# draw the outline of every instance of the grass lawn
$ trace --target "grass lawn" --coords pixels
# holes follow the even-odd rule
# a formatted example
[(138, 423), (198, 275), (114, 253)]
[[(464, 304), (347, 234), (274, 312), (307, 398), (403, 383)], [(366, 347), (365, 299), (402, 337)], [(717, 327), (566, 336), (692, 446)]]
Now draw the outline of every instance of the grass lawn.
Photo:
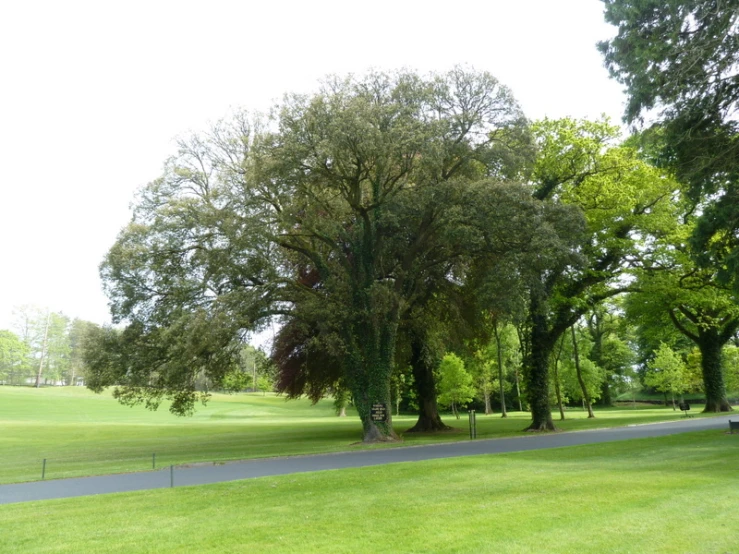
[[(215, 395), (206, 407), (200, 407), (192, 418), (181, 418), (171, 415), (164, 406), (156, 413), (139, 406), (132, 408), (120, 405), (108, 394), (96, 395), (81, 387), (33, 388), (0, 386), (0, 484), (41, 479), (42, 459), (47, 459), (46, 479), (152, 469), (152, 453), (156, 453), (157, 467), (203, 461), (215, 461), (336, 451), (369, 447), (355, 444), (361, 437), (361, 426), (358, 417), (336, 418), (329, 400), (313, 406), (306, 400), (287, 401), (283, 398), (262, 394)], [(564, 431), (668, 420), (681, 417), (681, 413), (668, 408), (657, 407), (648, 409), (599, 410), (595, 420), (588, 420), (582, 410), (570, 410), (565, 421), (557, 423)], [(529, 421), (529, 413), (514, 412), (506, 421), (497, 415), (477, 417), (479, 438), (511, 436), (519, 434)], [(456, 432), (428, 435), (404, 434), (404, 445), (467, 439), (467, 419), (456, 420), (448, 414), (444, 421), (458, 428)], [(415, 416), (394, 417), (395, 428), (401, 433), (413, 425)]]
[(402, 553), (570, 553), (575, 552), (690, 553), (739, 553), (739, 436), (713, 431), (658, 438), (530, 452), (481, 456), (256, 479), (222, 484), (0, 506), (0, 552), (47, 553), (81, 552), (304, 553), (385, 552)]

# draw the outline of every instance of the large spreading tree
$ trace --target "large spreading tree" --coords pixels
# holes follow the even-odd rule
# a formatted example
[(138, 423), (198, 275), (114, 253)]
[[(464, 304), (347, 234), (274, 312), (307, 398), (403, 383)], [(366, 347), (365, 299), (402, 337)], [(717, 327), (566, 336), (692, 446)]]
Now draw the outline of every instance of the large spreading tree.
[[(216, 384), (232, 365), (245, 333), (273, 316), (295, 321), (297, 332), (317, 333), (324, 344), (331, 343), (339, 360), (341, 381), (350, 390), (364, 429), (364, 441), (390, 440), (395, 436), (390, 418), (372, 419), (373, 405), (388, 405), (399, 323), (435, 279), (461, 280), (470, 251), (498, 258), (515, 249), (531, 248), (533, 233), (539, 232), (525, 215), (540, 210), (521, 186), (499, 183), (522, 165), (517, 159), (526, 155), (525, 120), (509, 91), (488, 74), (458, 69), (424, 79), (414, 73), (372, 74), (362, 78), (332, 79), (317, 94), (289, 96), (274, 110), (274, 118), (254, 124), (238, 116), (182, 143), (179, 154), (166, 163), (164, 175), (142, 190), (131, 224), (123, 230), (101, 268), (115, 320), (126, 323), (107, 350), (120, 354), (108, 358), (100, 357), (94, 387), (119, 385), (119, 398), (156, 404), (164, 395), (174, 398), (172, 409), (187, 414), (201, 394), (195, 388), (196, 375), (206, 374)], [(481, 203), (490, 217), (481, 225), (475, 218)], [(299, 321), (318, 323), (318, 329), (300, 331)]]
[(700, 361), (703, 384), (706, 397), (705, 412), (731, 411), (731, 407), (727, 397), (722, 360), (724, 346), (734, 338), (739, 327), (739, 303), (733, 290), (720, 281), (716, 270), (696, 266), (690, 255), (687, 243), (694, 221), (678, 225), (670, 232), (657, 241), (654, 254), (638, 274), (634, 292), (627, 299), (627, 314), (643, 329), (660, 330), (671, 326), (697, 346), (701, 354)]

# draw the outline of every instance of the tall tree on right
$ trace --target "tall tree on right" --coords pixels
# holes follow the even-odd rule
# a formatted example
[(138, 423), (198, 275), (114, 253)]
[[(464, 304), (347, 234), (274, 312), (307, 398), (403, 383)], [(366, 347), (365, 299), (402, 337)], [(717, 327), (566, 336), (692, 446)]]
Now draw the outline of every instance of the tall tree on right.
[(687, 239), (693, 226), (689, 223), (677, 227), (660, 241), (664, 245), (656, 250), (656, 254), (639, 275), (635, 287), (639, 291), (629, 295), (626, 304), (627, 314), (643, 329), (653, 329), (672, 325), (684, 336), (697, 346), (701, 355), (701, 369), (706, 400), (705, 412), (720, 412), (732, 410), (727, 398), (723, 369), (723, 348), (735, 335), (739, 326), (739, 303), (733, 291), (719, 282), (716, 271), (696, 266), (688, 254)]
[(575, 207), (584, 215), (585, 225), (567, 256), (560, 253), (548, 260), (541, 256), (525, 265), (522, 271), (528, 292), (528, 327), (523, 342), (527, 346), (524, 361), (527, 394), (533, 421), (527, 429), (533, 431), (554, 430), (549, 401), (549, 365), (556, 343), (565, 331), (602, 302), (628, 290), (628, 281), (623, 278), (646, 249), (644, 239), (675, 221), (671, 198), (675, 185), (663, 172), (641, 160), (634, 149), (617, 145), (618, 129), (604, 121), (594, 122), (565, 119), (558, 121), (545, 120), (532, 127), (539, 154), (532, 175), (533, 197), (544, 203)]
[(618, 27), (617, 36), (598, 44), (611, 75), (625, 86), (628, 97), (625, 119), (631, 123), (649, 126), (658, 138), (658, 159), (688, 185), (690, 195), (702, 214), (691, 241), (700, 262), (705, 266), (712, 265), (719, 270), (718, 278), (739, 288), (739, 0), (604, 0), (606, 21)]

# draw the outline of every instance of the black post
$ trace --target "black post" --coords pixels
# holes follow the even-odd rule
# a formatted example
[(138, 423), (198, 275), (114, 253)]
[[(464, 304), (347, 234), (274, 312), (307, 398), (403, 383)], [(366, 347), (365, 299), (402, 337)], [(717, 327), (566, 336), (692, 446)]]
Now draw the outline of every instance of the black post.
[(42, 480), (46, 479), (45, 478), (45, 471), (47, 459), (44, 458), (43, 460), (42, 469)]
[(155, 469), (156, 455), (155, 453), (152, 453), (152, 469)]
[(476, 440), (476, 415), (475, 410), (471, 410), (472, 422), (472, 438)]
[(174, 485), (174, 478), (173, 469), (173, 465), (170, 465), (170, 487), (172, 488)]

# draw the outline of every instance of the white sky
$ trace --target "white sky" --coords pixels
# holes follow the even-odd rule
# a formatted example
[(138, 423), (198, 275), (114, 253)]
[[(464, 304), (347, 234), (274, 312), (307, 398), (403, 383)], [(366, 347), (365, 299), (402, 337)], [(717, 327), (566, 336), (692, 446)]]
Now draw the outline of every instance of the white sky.
[(0, 329), (11, 326), (13, 306), (33, 304), (99, 323), (110, 321), (97, 267), (129, 217), (129, 205), (136, 189), (158, 176), (165, 158), (174, 152), (173, 138), (226, 115), (230, 108), (265, 109), (287, 91), (310, 91), (325, 74), (407, 67), (421, 71), (443, 71), (459, 63), (490, 72), (511, 89), (530, 118), (571, 116), (595, 118), (604, 113), (619, 121), (624, 103), (619, 84), (609, 80), (594, 43), (612, 36), (613, 30), (603, 22), (601, 0), (497, 0), (444, 2), (405, 0), (360, 2), (316, 0), (259, 2), (237, 1), (11, 1), (0, 6)]

